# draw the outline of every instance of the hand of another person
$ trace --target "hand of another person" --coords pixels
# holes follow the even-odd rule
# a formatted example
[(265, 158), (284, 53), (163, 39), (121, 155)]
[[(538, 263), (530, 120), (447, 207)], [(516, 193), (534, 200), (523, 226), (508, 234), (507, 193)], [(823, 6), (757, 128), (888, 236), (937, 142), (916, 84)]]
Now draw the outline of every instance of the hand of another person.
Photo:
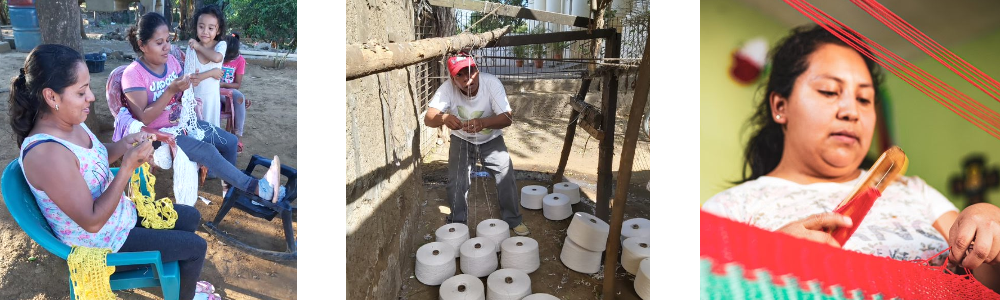
[(979, 203), (968, 207), (961, 211), (949, 231), (948, 243), (951, 248), (949, 260), (959, 263), (964, 267), (974, 269), (984, 263), (994, 264), (1000, 261), (1000, 207), (987, 203)]
[(192, 38), (193, 39), (189, 39), (189, 47), (191, 47), (193, 49), (197, 50), (197, 48), (199, 45), (198, 41), (196, 39)]
[(800, 220), (792, 222), (777, 230), (778, 232), (782, 232), (799, 238), (827, 244), (838, 248), (842, 247), (830, 234), (824, 231), (826, 229), (831, 229), (839, 227), (849, 228), (853, 226), (852, 221), (849, 217), (830, 212), (826, 213), (816, 214)]
[(443, 114), (442, 119), (443, 117), (444, 124), (449, 128), (453, 130), (458, 130), (462, 128), (462, 123), (458, 118), (453, 115), (449, 114)]

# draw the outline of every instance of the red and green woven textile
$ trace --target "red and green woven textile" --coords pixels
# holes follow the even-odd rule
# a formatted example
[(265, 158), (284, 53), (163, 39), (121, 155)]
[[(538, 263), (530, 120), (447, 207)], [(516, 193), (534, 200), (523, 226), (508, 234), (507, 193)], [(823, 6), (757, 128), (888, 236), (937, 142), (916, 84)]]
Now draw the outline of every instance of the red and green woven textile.
[(1000, 295), (996, 294), (971, 277), (947, 273), (940, 267), (933, 267), (916, 262), (902, 261), (845, 250), (740, 223), (702, 211), (701, 221), (702, 299), (961, 299), (1000, 299)]

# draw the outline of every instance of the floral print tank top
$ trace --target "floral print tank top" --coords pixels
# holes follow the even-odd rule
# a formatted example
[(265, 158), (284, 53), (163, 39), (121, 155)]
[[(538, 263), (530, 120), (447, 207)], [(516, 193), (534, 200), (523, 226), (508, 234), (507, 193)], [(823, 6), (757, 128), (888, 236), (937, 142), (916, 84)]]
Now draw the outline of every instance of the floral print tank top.
[[(32, 184), (27, 182), (43, 215), (57, 238), (67, 245), (110, 249), (114, 252), (118, 251), (126, 240), (131, 229), (135, 227), (137, 219), (137, 212), (133, 202), (123, 195), (113, 214), (97, 233), (91, 233), (82, 228), (59, 208), (44, 191), (36, 189)], [(84, 124), (81, 124), (90, 137), (92, 145), (89, 149), (50, 135), (41, 133), (26, 137), (21, 146), (22, 152), (18, 160), (24, 173), (23, 158), (32, 145), (47, 140), (55, 141), (73, 152), (79, 161), (79, 170), (89, 188), (91, 197), (95, 200), (107, 189), (113, 176), (109, 166), (107, 149)]]

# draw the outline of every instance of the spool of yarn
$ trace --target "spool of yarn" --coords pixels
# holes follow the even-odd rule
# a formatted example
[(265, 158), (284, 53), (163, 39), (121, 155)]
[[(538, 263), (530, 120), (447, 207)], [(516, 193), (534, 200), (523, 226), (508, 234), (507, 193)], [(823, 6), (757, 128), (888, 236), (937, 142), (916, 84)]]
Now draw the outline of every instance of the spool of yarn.
[(576, 212), (567, 230), (567, 236), (578, 245), (587, 250), (600, 252), (606, 249), (610, 226), (602, 220), (590, 214), (582, 212)]
[(524, 300), (560, 300), (560, 299), (556, 297), (549, 294), (543, 293), (536, 293), (528, 296), (524, 298), (521, 299)]
[(445, 243), (451, 245), (454, 249), (455, 257), (459, 257), (459, 249), (462, 243), (470, 238), (468, 225), (460, 223), (452, 223), (450, 224), (446, 224), (440, 227), (435, 231), (436, 241)]
[(440, 285), (447, 279), (453, 276), (456, 270), (454, 255), (452, 246), (441, 242), (431, 242), (420, 247), (416, 254), (416, 258), (415, 275), (418, 281), (427, 285)]
[(563, 220), (573, 215), (572, 208), (569, 203), (569, 197), (563, 194), (557, 193), (553, 193), (544, 197), (543, 202), (543, 214), (545, 218), (556, 221)]
[(642, 299), (647, 300), (650, 298), (650, 258), (644, 258), (639, 265), (639, 271), (636, 275), (634, 282), (634, 288), (636, 292)]
[(518, 269), (530, 274), (538, 269), (540, 265), (538, 242), (531, 238), (518, 236), (509, 238), (503, 241), (501, 245), (500, 267), (504, 269)]
[(649, 237), (650, 233), (650, 220), (643, 218), (635, 218), (624, 221), (622, 226), (621, 239), (622, 243), (626, 239), (633, 237)]
[(623, 242), (621, 264), (628, 273), (633, 274), (637, 274), (641, 261), (650, 256), (650, 242), (649, 237), (633, 237), (627, 239)]
[(527, 273), (516, 269), (501, 269), (491, 273), (487, 279), (487, 300), (520, 300), (531, 294), (531, 281)]
[(565, 195), (569, 197), (569, 204), (576, 204), (580, 202), (580, 188), (577, 184), (570, 182), (561, 182), (553, 185), (553, 193), (560, 193)]
[(595, 273), (599, 271), (602, 252), (596, 252), (587, 250), (576, 244), (568, 237), (564, 241), (563, 247), (561, 251), (560, 260), (564, 265), (572, 270), (582, 273), (591, 274)]
[(482, 221), (477, 225), (476, 236), (490, 239), (495, 247), (495, 253), (499, 253), (501, 251), (500, 244), (506, 239), (510, 237), (509, 226), (506, 222), (498, 219), (487, 219)]
[(543, 199), (548, 193), (547, 187), (536, 185), (530, 185), (524, 186), (521, 190), (521, 206), (527, 209), (534, 209), (532, 210), (542, 209), (542, 203)]
[(498, 261), (496, 254), (494, 251), (495, 246), (490, 239), (482, 237), (476, 237), (468, 240), (461, 245), (460, 250), (460, 268), (463, 273), (478, 277), (483, 277), (488, 275), (497, 269)]
[(459, 274), (448, 279), (443, 283), (441, 285), (439, 291), (439, 300), (485, 300), (485, 289), (481, 280), (474, 276), (467, 274)]

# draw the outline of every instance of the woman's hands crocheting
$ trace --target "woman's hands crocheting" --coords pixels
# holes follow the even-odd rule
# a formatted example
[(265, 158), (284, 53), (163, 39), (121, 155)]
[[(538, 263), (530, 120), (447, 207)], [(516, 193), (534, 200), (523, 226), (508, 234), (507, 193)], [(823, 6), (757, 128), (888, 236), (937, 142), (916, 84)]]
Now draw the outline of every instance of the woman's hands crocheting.
[(130, 148), (126, 151), (122, 160), (121, 169), (130, 173), (143, 164), (144, 162), (151, 161), (153, 152), (152, 140), (146, 140), (142, 141), (137, 145)]
[(180, 93), (184, 91), (189, 88), (192, 84), (197, 85), (196, 83), (192, 82), (190, 75), (185, 75), (176, 79), (172, 82), (168, 88), (175, 94)]
[(842, 246), (828, 233), (823, 230), (839, 227), (844, 227), (848, 228), (853, 226), (852, 221), (849, 217), (830, 212), (828, 213), (816, 214), (800, 220), (792, 222), (777, 230), (778, 232), (782, 232), (800, 238), (826, 244), (839, 248)]
[(130, 134), (123, 137), (120, 142), (126, 144), (126, 149), (130, 149), (134, 147), (133, 145), (140, 142), (149, 140), (154, 141), (156, 140), (156, 136), (150, 133), (144, 132), (139, 132)]
[(963, 267), (973, 269), (985, 263), (990, 264), (995, 264), (1000, 261), (1000, 207), (987, 203), (980, 203), (968, 207), (961, 211), (949, 230), (948, 243), (951, 248), (949, 261), (960, 262)]

